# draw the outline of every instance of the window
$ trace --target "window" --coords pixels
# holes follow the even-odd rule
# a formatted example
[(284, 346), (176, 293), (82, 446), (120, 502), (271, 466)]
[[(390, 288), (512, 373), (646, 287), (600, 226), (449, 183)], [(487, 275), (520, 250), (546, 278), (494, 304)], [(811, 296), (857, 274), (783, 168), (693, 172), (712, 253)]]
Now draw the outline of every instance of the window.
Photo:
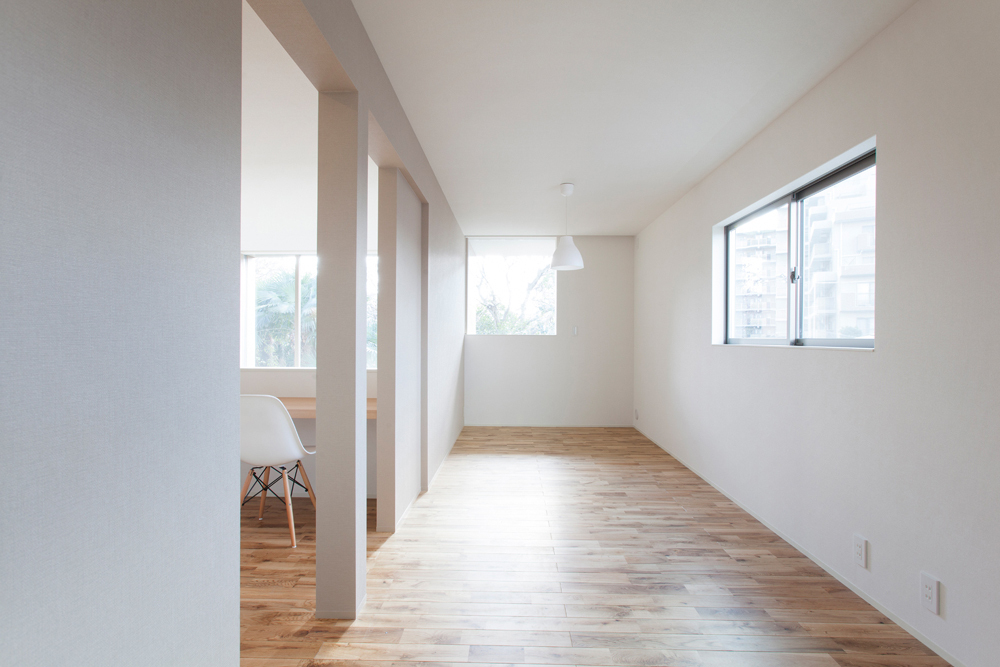
[[(243, 322), (243, 368), (316, 368), (316, 279), (318, 264), (317, 255), (243, 255), (243, 301), (241, 310)], [(366, 354), (368, 369), (374, 369), (378, 358), (378, 255), (369, 255), (366, 262), (368, 301), (366, 311)]]
[(788, 202), (773, 207), (769, 207), (734, 226), (729, 233), (730, 249), (728, 261), (728, 287), (730, 298), (728, 321), (731, 339), (784, 340), (788, 338), (787, 315), (787, 282), (784, 278), (788, 252)]
[[(309, 261), (301, 262), (307, 257), (295, 255), (268, 255), (264, 256), (244, 256), (244, 281), (245, 297), (243, 306), (244, 322), (244, 367), (300, 367), (312, 355), (312, 365), (315, 365), (315, 256), (311, 258), (311, 277), (300, 275), (301, 270), (309, 271)], [(303, 318), (303, 305), (308, 305), (309, 315)], [(308, 349), (303, 359), (303, 347)]]
[(555, 238), (468, 238), (468, 334), (491, 335), (556, 335), (556, 274), (549, 266), (556, 244)]
[(876, 171), (874, 151), (725, 227), (726, 278), (726, 343), (748, 343), (874, 347), (875, 287)]
[(301, 329), (300, 338), (300, 356), (298, 366), (307, 367), (316, 367), (316, 330), (317, 278), (318, 258), (314, 255), (299, 255), (300, 294), (299, 300)]
[(371, 370), (377, 370), (377, 321), (378, 299), (378, 253), (369, 253), (366, 258), (366, 292), (367, 296), (366, 311), (366, 369)]

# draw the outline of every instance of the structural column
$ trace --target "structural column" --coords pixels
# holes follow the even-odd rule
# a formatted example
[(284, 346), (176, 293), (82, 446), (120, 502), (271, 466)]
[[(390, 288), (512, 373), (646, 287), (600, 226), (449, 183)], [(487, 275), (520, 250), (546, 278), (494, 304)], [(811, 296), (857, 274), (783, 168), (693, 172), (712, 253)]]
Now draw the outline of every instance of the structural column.
[(318, 178), (317, 379), (316, 458), (317, 526), (316, 617), (354, 619), (366, 596), (366, 395), (365, 346), (368, 114), (357, 93), (319, 93)]

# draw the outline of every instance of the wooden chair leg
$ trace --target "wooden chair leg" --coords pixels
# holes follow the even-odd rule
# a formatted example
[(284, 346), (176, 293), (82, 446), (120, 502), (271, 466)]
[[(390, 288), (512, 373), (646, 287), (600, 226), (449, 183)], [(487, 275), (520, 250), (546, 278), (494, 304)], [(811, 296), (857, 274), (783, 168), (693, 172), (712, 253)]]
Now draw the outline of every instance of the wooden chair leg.
[(253, 475), (253, 471), (252, 466), (249, 471), (242, 489), (240, 500), (241, 502), (241, 507), (246, 496), (250, 486)]
[(265, 501), (269, 479), (270, 467), (266, 465), (263, 472), (263, 479), (261, 497), (259, 509), (258, 520), (262, 520), (265, 506)]
[(316, 501), (314, 493), (301, 461), (298, 461), (297, 464), (298, 469), (302, 476), (303, 481), (314, 508), (316, 507)]
[(288, 521), (292, 548), (296, 548), (296, 541), (292, 503), (292, 498), (289, 486), (287, 471), (282, 466), (281, 471), (284, 490), (284, 497)]

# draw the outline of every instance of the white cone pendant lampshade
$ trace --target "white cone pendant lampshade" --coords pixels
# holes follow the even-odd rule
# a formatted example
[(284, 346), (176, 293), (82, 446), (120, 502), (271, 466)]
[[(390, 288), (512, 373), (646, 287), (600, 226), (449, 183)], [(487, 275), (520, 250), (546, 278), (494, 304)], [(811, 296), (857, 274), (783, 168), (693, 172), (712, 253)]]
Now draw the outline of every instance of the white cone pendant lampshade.
[(551, 268), (554, 270), (576, 270), (584, 268), (584, 263), (581, 254), (575, 245), (572, 236), (559, 236), (557, 242), (557, 246), (551, 261)]
[(558, 237), (557, 246), (551, 261), (551, 270), (578, 270), (584, 268), (584, 262), (581, 254), (575, 245), (572, 236), (568, 235), (568, 197), (573, 193), (574, 185), (570, 183), (563, 183), (560, 187), (561, 194), (567, 198), (565, 223), (567, 235)]

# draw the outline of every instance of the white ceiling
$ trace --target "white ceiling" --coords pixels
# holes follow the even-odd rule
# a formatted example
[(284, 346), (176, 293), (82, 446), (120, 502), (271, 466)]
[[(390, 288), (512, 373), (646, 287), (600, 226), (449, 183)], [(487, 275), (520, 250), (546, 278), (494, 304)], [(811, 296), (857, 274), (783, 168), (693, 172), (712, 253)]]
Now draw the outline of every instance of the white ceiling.
[(557, 186), (563, 181), (575, 182), (576, 190), (570, 201), (570, 231), (579, 234), (635, 234), (907, 8), (910, 0), (474, 0), (354, 0), (355, 6), (462, 229), (469, 235), (562, 233), (564, 203)]

